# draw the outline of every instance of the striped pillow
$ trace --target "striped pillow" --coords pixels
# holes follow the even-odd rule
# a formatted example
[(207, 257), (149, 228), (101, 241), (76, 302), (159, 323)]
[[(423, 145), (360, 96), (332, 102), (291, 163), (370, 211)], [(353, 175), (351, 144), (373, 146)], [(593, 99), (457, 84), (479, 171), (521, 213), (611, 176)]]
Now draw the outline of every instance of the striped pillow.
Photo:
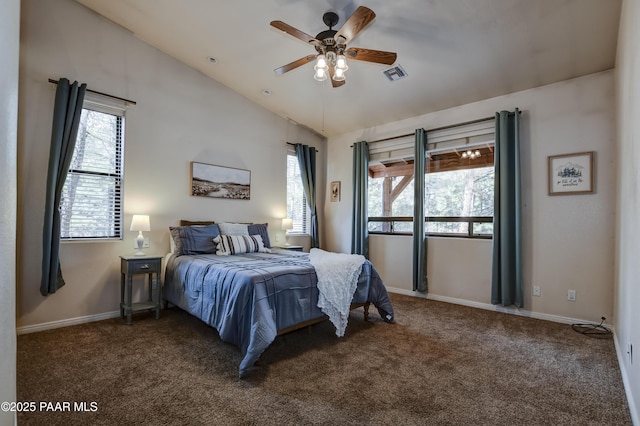
[(265, 247), (261, 235), (219, 235), (212, 240), (217, 244), (216, 255), (231, 255), (244, 253), (263, 252), (270, 252), (270, 250)]

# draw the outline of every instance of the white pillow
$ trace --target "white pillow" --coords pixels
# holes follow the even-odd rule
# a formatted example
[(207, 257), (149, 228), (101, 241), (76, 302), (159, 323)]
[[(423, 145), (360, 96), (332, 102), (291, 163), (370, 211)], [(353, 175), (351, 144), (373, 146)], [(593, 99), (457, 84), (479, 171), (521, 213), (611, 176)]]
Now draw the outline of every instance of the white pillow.
[(220, 234), (225, 235), (229, 235), (233, 236), (242, 235), (249, 236), (248, 228), (248, 224), (230, 223), (219, 223), (218, 226), (220, 230)]
[(264, 247), (263, 241), (261, 235), (254, 235), (250, 236), (244, 235), (239, 235), (235, 236), (229, 235), (221, 235), (214, 238), (213, 242), (217, 244), (216, 255), (231, 255), (245, 253), (262, 252), (271, 253), (270, 249)]

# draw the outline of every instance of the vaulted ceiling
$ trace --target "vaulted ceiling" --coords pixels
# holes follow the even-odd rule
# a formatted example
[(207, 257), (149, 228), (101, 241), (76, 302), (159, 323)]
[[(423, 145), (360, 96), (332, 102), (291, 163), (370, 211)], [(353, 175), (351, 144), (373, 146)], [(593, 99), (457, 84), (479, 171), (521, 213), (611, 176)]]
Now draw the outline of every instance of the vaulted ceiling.
[[(621, 0), (375, 0), (365, 1), (343, 0), (108, 0), (75, 0), (131, 31), (139, 38), (227, 86), (274, 113), (308, 127), (324, 136), (331, 136), (398, 120), (614, 68)], [(348, 46), (397, 52), (397, 62), (406, 72), (408, 77), (390, 82), (383, 73), (389, 66), (350, 60), (345, 86), (333, 89), (329, 80), (321, 83), (313, 80), (313, 63), (308, 64), (281, 75), (274, 74), (274, 69), (315, 52), (313, 47), (270, 26), (271, 21), (280, 20), (312, 36), (327, 29), (321, 18), (326, 11), (335, 11), (341, 19), (334, 29), (338, 29), (359, 6), (366, 6), (376, 13), (376, 18)]]

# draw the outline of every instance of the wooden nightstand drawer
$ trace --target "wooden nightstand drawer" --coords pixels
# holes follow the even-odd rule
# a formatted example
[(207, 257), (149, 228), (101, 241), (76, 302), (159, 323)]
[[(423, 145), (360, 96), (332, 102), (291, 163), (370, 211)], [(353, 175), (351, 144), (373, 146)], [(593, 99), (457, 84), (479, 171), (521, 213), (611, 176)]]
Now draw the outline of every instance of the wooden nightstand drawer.
[(133, 259), (129, 258), (127, 259), (122, 259), (121, 266), (121, 272), (127, 274), (155, 273), (160, 273), (161, 258), (155, 258)]

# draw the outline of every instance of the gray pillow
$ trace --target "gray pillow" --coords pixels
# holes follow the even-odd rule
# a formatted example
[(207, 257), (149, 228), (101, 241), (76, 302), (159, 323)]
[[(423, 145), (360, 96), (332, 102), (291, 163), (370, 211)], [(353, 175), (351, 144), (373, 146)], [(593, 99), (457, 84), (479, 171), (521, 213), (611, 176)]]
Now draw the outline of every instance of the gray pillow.
[(252, 224), (248, 225), (248, 229), (249, 235), (261, 235), (263, 242), (265, 248), (271, 248), (267, 227), (268, 227), (268, 223), (262, 224)]
[(182, 255), (203, 254), (216, 254), (216, 245), (212, 240), (221, 234), (217, 225), (213, 224), (206, 226), (190, 226), (170, 227), (170, 232), (175, 245), (175, 254), (178, 256)]

